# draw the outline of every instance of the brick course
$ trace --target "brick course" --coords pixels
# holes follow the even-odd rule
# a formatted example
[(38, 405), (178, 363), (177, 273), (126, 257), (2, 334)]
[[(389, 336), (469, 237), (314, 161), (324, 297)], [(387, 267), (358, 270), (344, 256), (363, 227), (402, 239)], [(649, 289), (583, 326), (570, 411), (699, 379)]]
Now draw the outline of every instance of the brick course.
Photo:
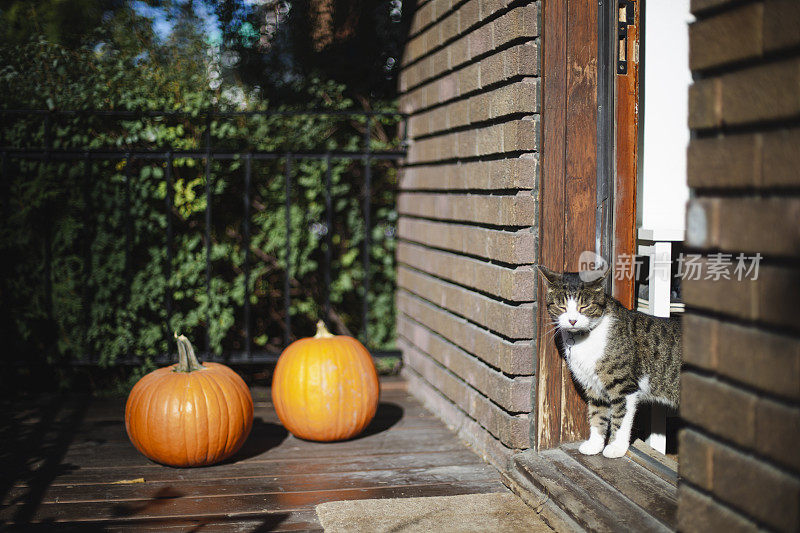
[(697, 139), (691, 141), (688, 152), (689, 186), (702, 189), (785, 188), (796, 186), (796, 174), (800, 164), (800, 151), (796, 150), (800, 142), (800, 129), (787, 129), (766, 133), (731, 135), (720, 137)]
[(423, 403), (428, 408), (439, 415), (446, 424), (457, 433), (462, 440), (469, 443), (473, 450), (500, 470), (506, 468), (508, 459), (520, 449), (509, 448), (493, 436), (437, 389), (430, 384), (411, 368), (405, 367), (402, 371), (402, 375), (409, 383), (409, 388)]
[[(756, 459), (749, 455), (720, 441), (704, 437), (694, 430), (684, 430), (681, 436), (681, 450), (687, 449), (687, 456), (681, 456), (681, 475), (694, 486), (713, 494), (716, 499), (773, 528), (783, 531), (792, 531), (800, 527), (800, 481), (794, 476)], [(680, 501), (679, 509), (688, 503)], [(690, 465), (683, 465), (688, 458)]]
[(435, 250), (411, 243), (403, 242), (398, 245), (397, 257), (399, 262), (442, 279), (463, 284), (481, 292), (496, 295), (505, 300), (520, 302), (529, 302), (535, 300), (536, 282), (536, 270), (531, 266), (524, 266), (509, 268), (456, 254)]
[(476, 421), (492, 435), (510, 448), (527, 448), (529, 444), (529, 429), (530, 423), (527, 414), (517, 415), (510, 415), (500, 407), (436, 362), (431, 358), (403, 339), (399, 339), (398, 344), (403, 348), (405, 364), (415, 371), (427, 381), (432, 384), (470, 417)]
[(537, 187), (536, 179), (539, 169), (539, 158), (536, 152), (498, 160), (465, 162), (408, 167), (403, 169), (400, 180), (400, 190), (406, 190), (531, 190)]
[(790, 401), (800, 401), (800, 340), (790, 336), (764, 331), (754, 327), (746, 327), (688, 312), (684, 318), (684, 361), (692, 365), (710, 371), (754, 389), (767, 390)]
[(719, 127), (726, 125), (741, 125), (760, 122), (776, 121), (796, 116), (800, 111), (800, 59), (793, 58), (785, 60), (759, 65), (704, 79), (695, 83), (690, 89), (689, 106), (689, 127), (701, 129)]
[(800, 250), (800, 232), (794, 222), (800, 222), (800, 197), (768, 197), (718, 198), (707, 196), (690, 202), (690, 214), (701, 214), (705, 219), (707, 229), (702, 236), (700, 231), (687, 233), (687, 242), (690, 246), (742, 252), (756, 252), (777, 256), (790, 256)]
[(533, 338), (535, 331), (534, 315), (536, 309), (534, 303), (524, 303), (511, 305), (480, 294), (468, 289), (413, 270), (401, 265), (398, 270), (398, 285), (406, 288), (420, 297), (444, 309), (512, 340)]
[(398, 234), (401, 239), (433, 247), (452, 251), (471, 256), (477, 256), (509, 264), (534, 264), (536, 256), (536, 235), (529, 230), (506, 231), (462, 224), (455, 224), (402, 217), (398, 225)]
[(739, 281), (735, 278), (714, 280), (683, 280), (683, 295), (685, 303), (689, 306), (716, 312), (740, 319), (774, 326), (800, 330), (800, 300), (792, 298), (784, 298), (788, 294), (800, 294), (800, 277), (796, 269), (761, 265), (758, 280), (745, 280)]
[(465, 221), (496, 226), (517, 227), (529, 227), (531, 222), (536, 216), (536, 198), (527, 191), (516, 195), (459, 194), (401, 193), (398, 198), (398, 212), (403, 215), (443, 220)]
[(755, 440), (755, 407), (758, 399), (755, 395), (715, 380), (701, 377), (690, 373), (685, 373), (681, 385), (681, 416), (691, 423), (704, 427), (709, 433), (720, 436), (744, 447), (752, 447)]
[[(539, 22), (538, 1), (511, 9), (488, 21), (490, 17), (500, 12), (479, 14), (478, 9), (478, 0), (470, 0), (445, 19), (410, 40), (406, 46), (402, 74), (400, 80), (400, 89), (404, 92), (420, 81), (441, 73), (445, 68), (430, 68), (437, 54), (447, 54), (447, 50), (456, 50), (456, 60), (445, 63), (449, 69), (455, 68), (464, 62), (475, 59), (512, 41), (525, 38), (532, 39), (539, 35)], [(453, 24), (455, 17), (458, 17), (458, 24)]]
[(689, 311), (684, 318), (684, 368), (682, 374), (681, 414), (687, 425), (680, 435), (679, 531), (796, 531), (800, 529), (800, 367), (800, 270), (800, 132), (795, 125), (800, 112), (800, 2), (789, 0), (692, 0), (692, 9), (699, 19), (690, 29), (691, 68), (703, 73), (690, 89), (689, 126), (696, 131), (688, 149), (688, 183), (695, 191), (687, 215), (687, 244), (691, 251), (706, 254), (706, 266), (717, 253), (763, 255), (758, 280), (692, 279), (683, 282), (683, 298)]
[(421, 113), (412, 117), (409, 122), (409, 134), (418, 137), (439, 133), (473, 124), (494, 120), (502, 119), (510, 115), (539, 111), (539, 78), (524, 78), (519, 81), (499, 88), (489, 93), (480, 93), (468, 98), (463, 98)]
[(508, 376), (490, 367), (474, 356), (408, 317), (402, 317), (398, 325), (398, 334), (408, 342), (449, 370), (508, 412), (515, 413), (528, 413), (531, 408), (531, 376)]
[(678, 508), (678, 530), (687, 533), (706, 533), (712, 531), (724, 531), (728, 533), (753, 533), (760, 531), (758, 527), (741, 515), (730, 510), (720, 508), (712, 498), (697, 491), (686, 485), (682, 485), (679, 489), (679, 497), (681, 504)]
[[(539, 73), (538, 57), (539, 58), (538, 41), (523, 43), (487, 57), (467, 66), (462, 67), (416, 87), (400, 96), (400, 107), (402, 111), (412, 113), (423, 110), (474, 94), (482, 88), (478, 82), (481, 78), (489, 89), (498, 84), (526, 77), (536, 77)], [(455, 53), (451, 49), (451, 56)]]
[(539, 1), (479, 0), (432, 0), (417, 7), (399, 78), (401, 111), (409, 114), (409, 152), (400, 179), (397, 261), (398, 330), (408, 379), (420, 385), (411, 388), (449, 423), (456, 423), (460, 434), (496, 464), (504, 464), (509, 452), (528, 447), (533, 383), (533, 342), (535, 335), (537, 237), (540, 130), (540, 104)]
[(533, 371), (533, 346), (531, 341), (509, 341), (471, 323), (429, 303), (401, 289), (397, 296), (397, 305), (400, 312), (408, 317), (412, 317), (433, 331), (477, 357), (487, 364), (507, 374), (531, 375)]
[(715, 443), (713, 455), (714, 493), (721, 500), (774, 528), (784, 531), (792, 531), (800, 528), (800, 482), (797, 478), (728, 446)]
[(414, 142), (409, 149), (409, 159), (419, 163), (427, 163), (457, 159), (466, 159), (501, 154), (508, 152), (538, 151), (539, 145), (539, 125), (538, 116), (530, 116), (524, 118), (462, 131), (446, 133), (432, 137), (427, 137)]
[(763, 52), (763, 4), (749, 4), (715, 17), (697, 22), (690, 26), (691, 43), (690, 58), (690, 66), (693, 70), (697, 70), (758, 56)]

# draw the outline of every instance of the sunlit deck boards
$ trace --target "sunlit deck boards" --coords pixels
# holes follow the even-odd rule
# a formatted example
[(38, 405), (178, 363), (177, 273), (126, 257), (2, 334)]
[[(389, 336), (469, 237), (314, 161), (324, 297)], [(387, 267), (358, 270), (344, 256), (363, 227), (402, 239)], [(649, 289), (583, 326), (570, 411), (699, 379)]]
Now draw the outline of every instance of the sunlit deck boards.
[(141, 456), (128, 441), (123, 424), (124, 401), (46, 398), (1, 404), (0, 425), (0, 526), (31, 523), (72, 525), (114, 529), (188, 530), (193, 528), (256, 531), (321, 530), (313, 508), (321, 502), (350, 499), (448, 495), (506, 491), (495, 469), (487, 465), (405, 391), (403, 381), (384, 381), (378, 415), (364, 436), (347, 442), (324, 444), (301, 441), (287, 434), (278, 421), (264, 388), (255, 390), (256, 408), (253, 432), (242, 451), (225, 464), (198, 469), (177, 469), (158, 465)]

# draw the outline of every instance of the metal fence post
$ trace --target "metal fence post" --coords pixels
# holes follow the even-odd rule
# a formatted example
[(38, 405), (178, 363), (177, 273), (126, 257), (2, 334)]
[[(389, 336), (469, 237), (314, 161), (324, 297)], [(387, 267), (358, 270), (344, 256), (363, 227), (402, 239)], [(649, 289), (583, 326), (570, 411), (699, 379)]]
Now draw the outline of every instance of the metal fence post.
[(84, 168), (82, 194), (84, 206), (83, 213), (83, 219), (84, 227), (82, 230), (83, 262), (82, 277), (82, 316), (84, 328), (83, 344), (90, 361), (94, 359), (92, 352), (89, 347), (89, 331), (91, 324), (90, 280), (92, 256), (91, 257), (92, 233), (90, 230), (92, 206), (91, 195), (92, 166), (89, 152), (85, 152), (83, 163)]
[(324, 289), (325, 293), (324, 308), (324, 316), (326, 321), (329, 320), (331, 312), (330, 296), (331, 280), (332, 237), (333, 214), (331, 193), (332, 169), (331, 152), (326, 152), (325, 194), (326, 228), (326, 241), (324, 271)]
[(2, 174), (0, 186), (0, 209), (4, 218), (8, 213), (8, 202), (10, 179), (8, 167), (8, 155), (4, 150), (0, 156), (0, 167)]
[(284, 300), (285, 314), (284, 343), (287, 347), (291, 339), (291, 301), (290, 290), (291, 268), (291, 196), (291, 185), (292, 153), (286, 153), (285, 176), (285, 214), (286, 234), (285, 257)]
[(205, 183), (206, 187), (205, 230), (206, 260), (206, 319), (205, 342), (205, 356), (207, 360), (210, 357), (211, 353), (210, 337), (211, 319), (211, 238), (212, 210), (211, 204), (212, 196), (211, 173), (211, 114), (207, 114), (206, 126), (205, 159)]
[[(50, 209), (46, 209), (44, 214), (45, 234), (44, 252), (45, 258), (44, 272), (45, 292), (45, 301), (47, 316), (50, 321), (54, 321), (54, 308), (52, 278), (52, 233)], [(44, 156), (47, 172), (50, 168), (52, 144), (51, 130), (52, 124), (51, 113), (45, 114), (44, 133), (45, 151)]]
[(362, 339), (364, 344), (368, 346), (369, 340), (369, 332), (368, 328), (369, 312), (370, 269), (371, 227), (371, 139), (371, 115), (368, 114), (366, 118), (366, 128), (364, 134), (364, 202), (363, 206), (364, 218), (363, 267), (364, 274), (363, 285), (364, 289), (362, 315)]
[(252, 359), (251, 344), (252, 346), (251, 331), (250, 301), (250, 203), (252, 160), (252, 154), (248, 153), (245, 157), (245, 169), (243, 201), (244, 205), (243, 224), (244, 272), (244, 305), (245, 353), (248, 360)]
[[(130, 303), (133, 289), (132, 256), (132, 243), (133, 233), (131, 211), (131, 205), (132, 155), (128, 151), (125, 157), (124, 215), (125, 233), (125, 249), (124, 276), (127, 286), (127, 299)], [(129, 345), (125, 357), (130, 358), (132, 353)], [(133, 331), (133, 324), (129, 324), (129, 331)]]
[(166, 236), (165, 294), (166, 322), (166, 332), (167, 353), (172, 354), (173, 337), (172, 332), (173, 296), (170, 284), (172, 278), (173, 264), (174, 234), (172, 216), (172, 212), (174, 204), (174, 188), (172, 175), (173, 165), (173, 156), (172, 151), (168, 151), (166, 155), (165, 170), (165, 182), (166, 186), (165, 203), (165, 211), (167, 231)]

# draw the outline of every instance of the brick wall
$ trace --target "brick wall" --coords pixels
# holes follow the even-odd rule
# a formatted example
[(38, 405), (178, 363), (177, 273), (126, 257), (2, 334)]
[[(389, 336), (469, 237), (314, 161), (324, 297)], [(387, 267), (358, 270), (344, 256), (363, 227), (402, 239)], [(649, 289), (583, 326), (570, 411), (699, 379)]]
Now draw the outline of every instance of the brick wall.
[(397, 294), (399, 343), (404, 352), (405, 372), (415, 392), (481, 454), (502, 467), (509, 453), (529, 446), (535, 324), (535, 279), (539, 124), (539, 2), (492, 0), (424, 0), (417, 5), (400, 77), (401, 109), (409, 115), (409, 156), (401, 178)]
[(763, 254), (757, 281), (686, 281), (683, 298), (690, 310), (685, 319), (685, 368), (683, 373), (681, 414), (687, 424), (680, 437), (679, 529), (683, 531), (750, 531), (761, 528), (783, 531), (800, 531), (800, 267), (800, 9), (798, 0), (733, 1), (725, 0), (692, 0), (692, 8), (698, 20), (690, 26), (690, 63), (697, 79), (690, 91), (690, 127), (695, 134), (689, 147), (688, 180), (696, 195), (688, 210), (687, 245), (698, 252)]

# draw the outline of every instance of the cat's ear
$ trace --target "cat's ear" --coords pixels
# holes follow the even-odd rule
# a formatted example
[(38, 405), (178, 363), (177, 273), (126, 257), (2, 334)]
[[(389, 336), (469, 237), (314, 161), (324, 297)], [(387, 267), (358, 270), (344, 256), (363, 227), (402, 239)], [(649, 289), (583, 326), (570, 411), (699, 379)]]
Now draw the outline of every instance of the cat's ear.
[(544, 266), (540, 264), (538, 265), (538, 269), (548, 284), (558, 283), (558, 282), (562, 281), (562, 275), (556, 272), (551, 270)]

